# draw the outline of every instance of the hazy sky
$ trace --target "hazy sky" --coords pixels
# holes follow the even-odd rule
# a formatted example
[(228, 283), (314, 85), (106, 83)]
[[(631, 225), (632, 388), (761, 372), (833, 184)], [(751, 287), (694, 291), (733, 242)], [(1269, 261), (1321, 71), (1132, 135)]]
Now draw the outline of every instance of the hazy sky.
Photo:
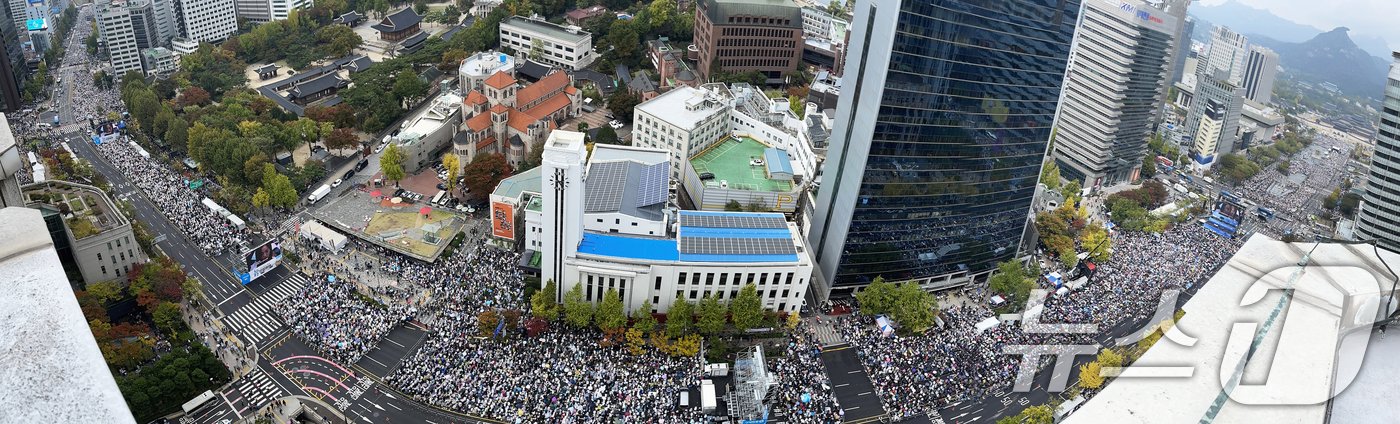
[[(1400, 17), (1400, 0), (1233, 0), (1252, 7), (1265, 9), (1278, 16), (1291, 21), (1315, 27), (1324, 31), (1340, 26), (1348, 27), (1353, 35), (1375, 36), (1384, 39), (1393, 50), (1400, 50), (1400, 25), (1396, 25), (1396, 19)], [(1194, 4), (1207, 5), (1219, 5), (1228, 0), (1199, 0)]]

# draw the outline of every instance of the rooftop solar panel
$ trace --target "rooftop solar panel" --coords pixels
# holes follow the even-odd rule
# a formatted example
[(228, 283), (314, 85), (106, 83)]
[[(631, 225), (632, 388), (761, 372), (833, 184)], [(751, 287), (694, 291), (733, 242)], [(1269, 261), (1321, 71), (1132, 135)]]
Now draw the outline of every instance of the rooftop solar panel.
[(750, 255), (791, 255), (797, 252), (791, 239), (787, 238), (725, 238), (703, 237), (680, 237), (680, 252), (686, 254)]
[(592, 164), (589, 168), (585, 196), (585, 212), (603, 212), (618, 211), (621, 204), (624, 188), (626, 184), (626, 171), (628, 166), (628, 162), (604, 162)]
[(634, 206), (643, 207), (665, 202), (668, 193), (669, 173), (669, 162), (661, 162), (643, 168), (639, 184), (639, 192)]
[(720, 228), (756, 228), (767, 229), (788, 228), (785, 220), (780, 216), (761, 216), (747, 215), (721, 216), (682, 214), (681, 226)]

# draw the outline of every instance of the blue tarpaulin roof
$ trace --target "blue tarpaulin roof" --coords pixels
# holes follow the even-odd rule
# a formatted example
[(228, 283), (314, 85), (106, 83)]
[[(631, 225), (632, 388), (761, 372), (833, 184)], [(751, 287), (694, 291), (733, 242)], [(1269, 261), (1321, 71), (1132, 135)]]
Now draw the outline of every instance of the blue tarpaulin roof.
[(595, 233), (584, 233), (578, 249), (578, 253), (634, 259), (666, 261), (675, 261), (680, 258), (675, 239), (632, 237)]
[(766, 166), (770, 176), (780, 173), (784, 173), (789, 175), (793, 174), (793, 171), (790, 159), (786, 152), (777, 148), (767, 148), (764, 152)]

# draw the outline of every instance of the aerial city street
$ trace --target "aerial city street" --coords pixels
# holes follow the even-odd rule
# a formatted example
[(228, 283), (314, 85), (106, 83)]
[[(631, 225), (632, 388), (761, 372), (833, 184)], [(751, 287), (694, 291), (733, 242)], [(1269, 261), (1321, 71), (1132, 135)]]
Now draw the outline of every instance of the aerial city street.
[(1400, 309), (1393, 260), (1400, 260), (1400, 50), (1400, 30), (1368, 17), (1400, 15), (1400, 4), (1346, 0), (1347, 12), (1322, 14), (1311, 2), (1246, 0), (678, 0), (322, 0), (318, 1), (30, 0), (0, 6), (0, 240), (0, 275), (17, 276), (0, 318), (0, 337), (21, 340), (0, 383), (0, 423), (803, 423), (1373, 423), (1400, 416), (1400, 407), (1381, 399), (1400, 390), (1400, 366), (1377, 360), (1400, 350), (1386, 330)]

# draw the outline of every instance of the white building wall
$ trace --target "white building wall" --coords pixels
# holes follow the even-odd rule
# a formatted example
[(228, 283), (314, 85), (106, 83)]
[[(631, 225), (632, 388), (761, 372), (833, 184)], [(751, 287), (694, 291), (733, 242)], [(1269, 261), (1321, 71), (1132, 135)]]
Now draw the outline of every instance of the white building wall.
[(543, 232), (543, 223), (541, 213), (521, 208), (525, 211), (524, 220), (526, 233), (524, 237), (525, 249), (537, 251), (542, 251), (543, 247), (543, 242), (542, 238)]
[(657, 221), (651, 221), (616, 212), (607, 213), (584, 213), (583, 218), (583, 226), (585, 230), (603, 233), (615, 233), (646, 236), (663, 236), (667, 234), (666, 229), (667, 224), (665, 220)]
[(104, 1), (96, 5), (96, 19), (106, 47), (113, 70), (114, 77), (119, 79), (130, 71), (143, 72), (139, 50), (128, 9), (123, 5), (114, 5), (109, 1)]
[(681, 180), (681, 166), (693, 153), (697, 153), (730, 134), (729, 107), (722, 107), (711, 110), (694, 128), (684, 128), (671, 124), (664, 119), (641, 108), (635, 109), (633, 145), (668, 150), (671, 154), (672, 180)]
[[(585, 68), (596, 59), (593, 49), (592, 36), (585, 31), (580, 31), (584, 36), (580, 38), (562, 38), (546, 32), (536, 30), (527, 25), (516, 25), (514, 21), (526, 19), (519, 17), (501, 22), (499, 30), (500, 42), (502, 47), (509, 47), (515, 51), (518, 58), (527, 58), (533, 46), (533, 40), (538, 39), (542, 41), (543, 53), (540, 61), (547, 64), (561, 67), (571, 70), (577, 70)], [(548, 23), (542, 25), (554, 25)]]
[[(569, 259), (565, 267), (565, 280), (583, 285), (587, 300), (597, 303), (609, 288), (618, 290), (623, 297), (624, 307), (629, 314), (639, 309), (643, 302), (650, 301), (654, 307), (651, 312), (664, 313), (679, 295), (687, 301), (696, 303), (709, 294), (716, 294), (722, 302), (730, 302), (746, 284), (752, 283), (757, 287), (765, 308), (780, 312), (798, 312), (803, 304), (813, 268), (795, 223), (789, 226), (799, 247), (799, 261), (792, 263), (720, 263), (654, 262), (585, 255)], [(574, 287), (572, 283), (560, 290), (568, 291)]]
[(179, 12), (182, 24), (181, 31), (183, 37), (198, 42), (207, 42), (214, 43), (222, 41), (237, 32), (237, 20), (235, 2), (227, 0), (182, 0), (179, 4)]
[(563, 264), (565, 260), (576, 255), (578, 244), (582, 238), (582, 214), (575, 212), (583, 209), (583, 170), (587, 155), (583, 134), (571, 131), (556, 130), (551, 132), (542, 152), (542, 212), (542, 267), (541, 272), (543, 281), (555, 280), (560, 290), (556, 295), (556, 301), (562, 302), (562, 294), (569, 288)]

